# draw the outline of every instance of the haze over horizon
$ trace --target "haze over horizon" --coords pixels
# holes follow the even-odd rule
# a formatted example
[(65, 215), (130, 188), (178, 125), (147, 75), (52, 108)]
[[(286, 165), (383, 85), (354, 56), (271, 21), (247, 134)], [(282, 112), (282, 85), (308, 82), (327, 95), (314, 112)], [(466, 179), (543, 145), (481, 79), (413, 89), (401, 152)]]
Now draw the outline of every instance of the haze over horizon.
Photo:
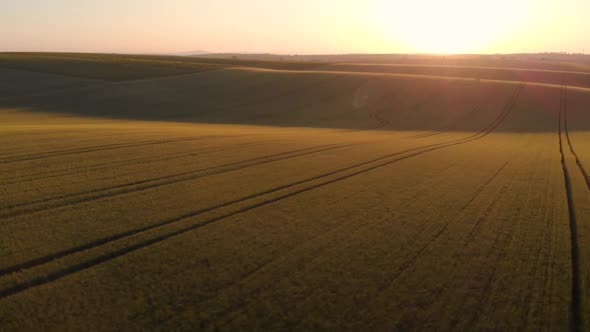
[(578, 32), (590, 30), (590, 23), (584, 17), (590, 11), (590, 2), (582, 0), (518, 0), (481, 1), (451, 0), (443, 3), (434, 0), (402, 1), (370, 0), (366, 1), (304, 0), (294, 3), (259, 0), (246, 2), (233, 0), (204, 1), (172, 0), (167, 2), (130, 0), (124, 2), (109, 0), (99, 2), (91, 1), (56, 0), (32, 5), (25, 1), (0, 3), (0, 10), (3, 26), (0, 36), (0, 51), (56, 51), (142, 53), (172, 53), (193, 51), (294, 54), (390, 53), (512, 53), (565, 52), (580, 53), (590, 50), (590, 41)]

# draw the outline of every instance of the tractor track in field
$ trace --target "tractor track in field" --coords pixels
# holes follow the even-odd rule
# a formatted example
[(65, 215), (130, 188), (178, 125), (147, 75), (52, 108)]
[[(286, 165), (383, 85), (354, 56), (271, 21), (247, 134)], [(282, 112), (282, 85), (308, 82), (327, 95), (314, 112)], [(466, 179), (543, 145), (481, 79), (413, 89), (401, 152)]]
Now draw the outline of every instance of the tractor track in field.
[(144, 146), (164, 144), (202, 140), (212, 138), (221, 138), (224, 136), (201, 136), (197, 137), (186, 137), (169, 139), (155, 140), (151, 140), (129, 143), (121, 143), (104, 145), (100, 145), (88, 147), (69, 149), (51, 151), (32, 154), (19, 155), (0, 159), (0, 164), (6, 164), (20, 162), (43, 159), (61, 156), (74, 155), (94, 152)]
[[(483, 219), (490, 216), (493, 210), (494, 205), (498, 203), (509, 189), (510, 185), (503, 185), (494, 196), (494, 198), (486, 203), (487, 206), (484, 211), (479, 214), (478, 218), (467, 235), (465, 237), (462, 242), (463, 249), (459, 249), (458, 252), (466, 252), (468, 244), (473, 243), (473, 237), (475, 232), (480, 226)], [(495, 175), (491, 177), (485, 185), (480, 187), (480, 191), (470, 200), (469, 204), (473, 202), (483, 191), (487, 186), (493, 182), (512, 160), (512, 158), (504, 164), (504, 165)], [(433, 293), (432, 300), (434, 301), (439, 300), (443, 292), (443, 290), (448, 289), (453, 287), (451, 281), (447, 280)], [(459, 308), (464, 306), (467, 302), (469, 298), (465, 297), (460, 301), (461, 304)], [(451, 274), (456, 272), (458, 266), (455, 266), (452, 270)], [(468, 204), (461, 210), (464, 211), (468, 208)], [(451, 329), (457, 329), (454, 323)], [(481, 269), (478, 272), (481, 276), (483, 273)], [(460, 213), (453, 218), (458, 218)], [(497, 240), (499, 235), (497, 235), (494, 244)]]
[(487, 97), (489, 98), (484, 98), (484, 100), (467, 112), (461, 115), (456, 119), (449, 124), (443, 127), (436, 130), (433, 130), (429, 132), (416, 135), (407, 137), (410, 138), (418, 139), (427, 138), (443, 134), (447, 132), (452, 128), (463, 122), (468, 118), (480, 110), (481, 105), (491, 101), (492, 97)]
[[(298, 248), (311, 241), (322, 236), (326, 233), (339, 229), (346, 225), (342, 224), (334, 227), (319, 234), (314, 235), (309, 239), (296, 243), (289, 247), (278, 257), (273, 257), (264, 262), (263, 262), (253, 269), (245, 272), (233, 282), (230, 282), (217, 288), (216, 292), (224, 290), (249, 277), (255, 274), (279, 259), (286, 256)], [(52, 260), (61, 258), (67, 255), (64, 251), (62, 257), (53, 256), (49, 258), (34, 260), (38, 263), (34, 265), (26, 264), (15, 265), (11, 270), (5, 269), (0, 269), (0, 277), (6, 274), (33, 267), (40, 264), (46, 263)], [(200, 210), (204, 213), (208, 211), (205, 210), (211, 210), (234, 203), (234, 202), (229, 203), (207, 209)], [(456, 166), (456, 164), (453, 164), (440, 170), (439, 173), (443, 173), (447, 170)], [(79, 248), (76, 252), (89, 249), (99, 245), (96, 240), (93, 247), (83, 246), (87, 248), (83, 249)], [(164, 225), (161, 224), (145, 227), (145, 230), (162, 226)], [(201, 299), (199, 302), (205, 301), (207, 299)], [(68, 254), (76, 253), (74, 251)], [(2, 294), (0, 290), (0, 299)], [(135, 230), (136, 235), (138, 230)], [(112, 239), (109, 242), (116, 240)], [(239, 200), (243, 201), (244, 199)]]
[[(31, 138), (31, 136), (40, 135), (45, 135), (41, 138), (44, 142), (59, 141), (67, 141), (72, 139), (72, 137), (64, 137), (62, 133), (71, 133), (77, 135), (81, 133), (88, 133), (88, 131), (85, 132), (83, 129), (71, 130), (51, 130), (45, 129), (45, 130), (33, 132), (15, 132), (8, 134), (4, 137), (0, 137), (0, 140), (12, 140), (16, 137), (22, 136), (26, 136), (26, 138)], [(97, 137), (101, 139), (108, 138), (117, 138), (135, 135), (138, 133), (130, 132), (128, 133), (114, 133), (108, 134), (100, 133)], [(0, 154), (0, 160), (7, 159), (15, 157), (19, 157), (18, 153), (16, 148), (12, 151)], [(40, 154), (41, 152), (35, 153), (30, 153), (26, 155)], [(59, 136), (48, 136), (51, 134), (59, 134)], [(12, 142), (4, 143), (0, 141), (0, 144), (7, 144)], [(55, 151), (42, 152), (45, 153), (50, 153)], [(133, 142), (126, 142), (129, 143), (135, 143)], [(124, 143), (117, 143), (120, 144), (126, 144)], [(85, 148), (81, 147), (77, 149)]]
[[(49, 262), (56, 259), (64, 257), (71, 254), (93, 248), (103, 244), (144, 232), (148, 230), (171, 224), (188, 218), (196, 216), (222, 208), (236, 204), (265, 195), (297, 185), (312, 181), (309, 179), (290, 184), (277, 187), (261, 192), (253, 194), (234, 200), (226, 202), (213, 206), (190, 212), (186, 214), (143, 227), (120, 233), (106, 237), (75, 247), (49, 255), (5, 268), (0, 268), (0, 277), (21, 270), (33, 267), (40, 264)], [(323, 177), (323, 176), (313, 177), (313, 180)]]
[(53, 130), (43, 129), (43, 130), (24, 132), (19, 131), (15, 132), (7, 133), (0, 133), (0, 140), (4, 140), (9, 139), (11, 140), (16, 137), (23, 136), (27, 138), (38, 135), (54, 135), (56, 136), (43, 137), (44, 140), (65, 140), (69, 138), (63, 137), (63, 134), (67, 134), (74, 133), (78, 134), (82, 131), (80, 130), (69, 129), (65, 130)]
[(460, 118), (445, 126), (437, 130), (434, 130), (427, 133), (411, 136), (409, 138), (419, 139), (432, 137), (433, 136), (439, 135), (447, 132), (452, 128), (456, 126), (470, 116), (480, 110), (479, 109), (478, 107), (475, 107), (468, 112), (460, 116)]
[[(233, 281), (221, 286), (217, 287), (214, 291), (216, 295), (229, 289), (258, 273), (280, 259), (287, 257), (293, 252), (305, 245), (329, 233), (335, 232), (359, 220), (349, 220), (346, 222), (335, 226), (298, 243), (288, 248), (282, 253), (279, 256), (270, 258), (253, 269), (245, 272)], [(240, 310), (247, 305), (247, 299), (241, 296), (241, 300), (236, 304), (222, 311), (215, 314), (210, 318), (218, 319), (229, 315)], [(249, 291), (248, 298), (251, 298), (257, 296), (265, 290), (268, 289), (268, 284), (266, 284)], [(454, 163), (436, 173), (441, 174), (457, 165), (457, 163)], [(320, 256), (318, 255), (314, 256), (314, 257), (306, 259), (306, 265), (316, 260)], [(197, 302), (202, 303), (214, 297), (210, 296), (211, 297), (201, 299)], [(284, 273), (276, 282), (286, 279), (285, 278)], [(324, 244), (319, 251), (323, 251), (327, 248)]]
[(563, 89), (564, 99), (563, 103), (564, 107), (564, 125), (566, 140), (568, 144), (570, 150), (575, 159), (576, 164), (578, 168), (584, 177), (587, 188), (590, 190), (590, 178), (587, 171), (574, 148), (573, 144), (570, 139), (568, 123), (567, 112), (567, 86), (564, 86)]
[[(188, 232), (225, 219), (316, 189), (407, 159), (433, 151), (479, 140), (490, 134), (503, 123), (513, 109), (526, 83), (524, 83), (519, 85), (495, 120), (477, 133), (467, 137), (443, 143), (427, 145), (402, 151), (303, 180), (247, 196), (234, 201), (223, 203), (216, 206), (195, 211), (139, 229), (132, 230), (86, 244), (13, 266), (2, 269), (1, 276), (28, 270), (77, 253), (83, 253), (90, 249), (110, 244), (118, 240), (127, 239), (133, 236), (140, 236), (149, 231), (168, 225), (172, 225), (206, 213), (211, 212), (256, 198), (264, 199), (205, 220), (191, 223), (185, 222), (182, 227), (154, 234), (151, 238), (143, 239), (139, 238), (136, 243), (125, 245), (119, 248), (115, 247), (110, 251), (66, 267), (62, 267), (40, 276), (35, 276), (0, 290), (0, 299), (14, 295), (34, 287), (43, 285), (84, 270)], [(272, 197), (265, 198), (270, 194), (305, 184), (310, 182), (311, 185)], [(324, 179), (333, 175), (339, 176), (330, 179)], [(323, 182), (312, 184), (317, 180), (324, 180)], [(353, 173), (339, 174), (348, 171)], [(378, 165), (370, 165), (380, 161)], [(359, 170), (353, 170), (360, 167), (364, 167)]]
[[(492, 287), (492, 283), (497, 274), (498, 266), (506, 257), (505, 248), (500, 247), (499, 243), (503, 235), (504, 235), (510, 238), (514, 235), (510, 232), (506, 231), (507, 226), (507, 222), (505, 221), (500, 224), (499, 229), (495, 231), (496, 235), (490, 247), (485, 256), (485, 262), (479, 270), (476, 277), (473, 278), (476, 280), (485, 280), (481, 286), (481, 290), (478, 295), (476, 300), (477, 304), (475, 306), (476, 310), (472, 313), (467, 326), (474, 326), (475, 321), (482, 316), (481, 308), (482, 308), (486, 298), (489, 298)], [(465, 305), (467, 299), (465, 298), (462, 305)]]
[(152, 163), (197, 156), (205, 155), (211, 152), (213, 153), (230, 151), (242, 147), (259, 145), (278, 141), (280, 140), (271, 140), (269, 141), (263, 141), (234, 144), (224, 146), (210, 147), (196, 150), (173, 153), (165, 155), (149, 156), (103, 163), (74, 167), (63, 169), (47, 171), (24, 175), (4, 179), (0, 179), (0, 184), (5, 185), (10, 185), (33, 181), (44, 180), (52, 178), (79, 174), (85, 171), (96, 171), (110, 168), (116, 166), (127, 166), (148, 163)]
[(86, 146), (77, 148), (73, 148), (33, 153), (18, 155), (13, 155), (13, 156), (1, 159), (0, 162), (6, 162), (24, 160), (29, 160), (26, 158), (48, 157), (55, 156), (59, 156), (63, 154), (80, 152), (95, 151), (107, 150), (115, 148), (126, 147), (130, 145), (134, 146), (138, 144), (153, 144), (164, 143), (187, 140), (194, 139), (201, 139), (204, 137), (181, 137), (179, 138), (168, 138), (160, 140), (150, 140), (130, 142), (121, 143), (105, 144), (90, 146)]
[(64, 207), (106, 198), (110, 198), (123, 195), (174, 184), (182, 182), (194, 180), (208, 176), (216, 175), (270, 163), (340, 148), (346, 147), (351, 145), (341, 145), (332, 144), (288, 151), (279, 153), (211, 167), (147, 179), (139, 180), (122, 184), (76, 193), (57, 196), (45, 199), (7, 206), (0, 209), (8, 212), (0, 213), (0, 218), (13, 218), (34, 213), (41, 212)]
[[(571, 177), (567, 164), (565, 153), (564, 141), (563, 136), (565, 135), (571, 151), (575, 157), (575, 154), (569, 138), (567, 123), (567, 86), (563, 83), (561, 87), (558, 127), (559, 147), (561, 162), (564, 178), (565, 189), (567, 198), (567, 205), (570, 229), (572, 277), (571, 304), (571, 331), (582, 331), (582, 327), (583, 317), (581, 305), (582, 300), (581, 295), (580, 267), (579, 256), (579, 247), (577, 229), (577, 224)], [(583, 168), (576, 162), (583, 175)]]
[[(49, 198), (11, 205), (0, 208), (0, 211), (5, 210), (18, 210), (0, 213), (0, 218), (12, 218), (24, 215), (77, 204), (103, 198), (112, 197), (130, 193), (178, 183), (178, 182), (192, 180), (203, 177), (203, 175), (198, 173), (210, 171), (219, 168), (232, 166), (258, 160), (311, 149), (320, 147), (285, 152), (275, 155), (259, 157), (247, 160), (203, 169), (147, 179), (130, 182), (118, 185), (70, 194), (61, 195)], [(479, 132), (465, 138), (443, 143), (437, 143), (413, 148), (401, 151), (328, 173), (324, 176), (334, 175), (333, 174), (387, 159), (393, 157), (406, 153), (428, 148), (437, 149), (441, 146), (445, 146), (450, 143), (462, 144), (464, 141), (478, 138), (488, 130), (495, 125), (499, 125), (505, 115), (505, 109), (498, 118)], [(241, 169), (241, 168), (231, 168), (230, 171)], [(245, 166), (250, 167), (257, 166), (258, 164)], [(214, 173), (209, 175), (215, 175), (221, 173)], [(119, 192), (111, 192), (114, 190), (119, 190)], [(164, 181), (162, 184), (156, 181)], [(184, 177), (186, 178), (176, 179), (179, 177)], [(287, 158), (298, 157), (292, 156)], [(42, 205), (37, 207), (34, 205)]]
[[(54, 133), (70, 132), (80, 134), (83, 130), (73, 130), (69, 131), (47, 131), (31, 133), (24, 133), (23, 136), (30, 138), (35, 135), (46, 135), (41, 139), (45, 142), (54, 142), (67, 141), (72, 139), (72, 137), (54, 137), (48, 136), (49, 133), (53, 134)], [(0, 154), (0, 160), (2, 160), (24, 156), (18, 154), (17, 150), (22, 150), (22, 148), (17, 147), (12, 151), (11, 151)], [(135, 135), (135, 133), (130, 133), (128, 134), (112, 134), (108, 135), (102, 134), (99, 135), (100, 139), (111, 137), (122, 137), (126, 136)], [(20, 136), (18, 132), (16, 133), (12, 133), (8, 136), (0, 139), (12, 140), (16, 137)], [(50, 151), (44, 152), (30, 153), (26, 155), (35, 155), (43, 153), (51, 153), (56, 151)], [(10, 141), (6, 143), (0, 142), (0, 144), (10, 144)], [(129, 143), (135, 143), (133, 142), (126, 142)], [(124, 144), (123, 142), (118, 144)], [(81, 147), (80, 149), (85, 147)]]
[(426, 244), (411, 257), (406, 263), (402, 265), (398, 272), (394, 274), (390, 280), (385, 284), (378, 288), (378, 291), (381, 292), (390, 287), (408, 268), (412, 266), (427, 249), (447, 230), (449, 226), (457, 220), (462, 214), (481, 194), (499, 175), (507, 166), (511, 161), (507, 161), (488, 179), (480, 186), (478, 188), (472, 198), (463, 205), (455, 216), (446, 223), (443, 226), (440, 230), (436, 232), (432, 238), (426, 242)]
[[(493, 283), (496, 278), (497, 281), (498, 266), (507, 259), (507, 255), (506, 244), (502, 245), (502, 242), (507, 243), (513, 242), (515, 234), (514, 229), (523, 219), (523, 212), (530, 205), (532, 194), (534, 190), (530, 181), (527, 186), (527, 194), (523, 195), (524, 199), (520, 203), (523, 207), (515, 218), (516, 224), (512, 225), (508, 220), (504, 220), (499, 223), (494, 231), (495, 235), (489, 247), (486, 251), (484, 261), (480, 266), (473, 280), (482, 280), (478, 289), (479, 291), (475, 297), (472, 294), (471, 299), (477, 304), (469, 303), (470, 298), (464, 298), (461, 304), (458, 308), (477, 308), (466, 321), (465, 326), (474, 326), (478, 319), (482, 317), (484, 304), (489, 303), (489, 300), (492, 295)], [(463, 245), (465, 247), (473, 243), (473, 234), (480, 229), (482, 223), (480, 218), (473, 226)], [(490, 216), (493, 205), (503, 197), (503, 195), (497, 195), (485, 211), (483, 215)], [(501, 192), (511, 187), (508, 182), (502, 187)], [(455, 325), (453, 328), (457, 329)]]

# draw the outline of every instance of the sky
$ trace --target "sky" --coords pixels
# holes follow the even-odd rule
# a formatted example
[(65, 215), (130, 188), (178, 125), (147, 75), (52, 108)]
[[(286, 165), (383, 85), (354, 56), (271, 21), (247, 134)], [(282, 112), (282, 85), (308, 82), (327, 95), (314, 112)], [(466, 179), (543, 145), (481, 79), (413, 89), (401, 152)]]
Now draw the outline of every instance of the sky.
[(55, 51), (141, 53), (171, 53), (192, 51), (295, 54), (388, 53), (509, 53), (532, 52), (590, 52), (590, 20), (586, 18), (590, 10), (590, 0), (325, 0), (125, 0), (0, 0), (0, 51)]

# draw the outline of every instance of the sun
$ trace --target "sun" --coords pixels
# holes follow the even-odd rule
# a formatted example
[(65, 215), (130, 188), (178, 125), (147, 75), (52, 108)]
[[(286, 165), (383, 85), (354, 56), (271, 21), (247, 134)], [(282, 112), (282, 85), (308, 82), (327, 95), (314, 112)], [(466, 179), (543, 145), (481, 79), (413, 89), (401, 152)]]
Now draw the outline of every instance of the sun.
[(487, 52), (492, 51), (496, 43), (520, 25), (525, 18), (527, 1), (501, 0), (492, 1), (462, 0), (423, 0), (401, 1), (373, 0), (373, 15), (380, 31), (388, 39), (401, 44), (408, 52), (431, 53), (447, 53), (451, 54)]

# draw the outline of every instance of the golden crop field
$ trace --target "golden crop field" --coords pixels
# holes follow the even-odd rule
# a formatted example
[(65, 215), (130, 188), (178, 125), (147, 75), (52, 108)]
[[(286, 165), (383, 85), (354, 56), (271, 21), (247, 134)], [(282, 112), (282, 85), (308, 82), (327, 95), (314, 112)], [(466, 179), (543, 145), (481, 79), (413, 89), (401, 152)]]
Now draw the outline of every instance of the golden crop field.
[(590, 330), (590, 85), (586, 71), (464, 66), (348, 63), (301, 63), (178, 58), (84, 56), (39, 54), (0, 54), (0, 330), (331, 330)]

